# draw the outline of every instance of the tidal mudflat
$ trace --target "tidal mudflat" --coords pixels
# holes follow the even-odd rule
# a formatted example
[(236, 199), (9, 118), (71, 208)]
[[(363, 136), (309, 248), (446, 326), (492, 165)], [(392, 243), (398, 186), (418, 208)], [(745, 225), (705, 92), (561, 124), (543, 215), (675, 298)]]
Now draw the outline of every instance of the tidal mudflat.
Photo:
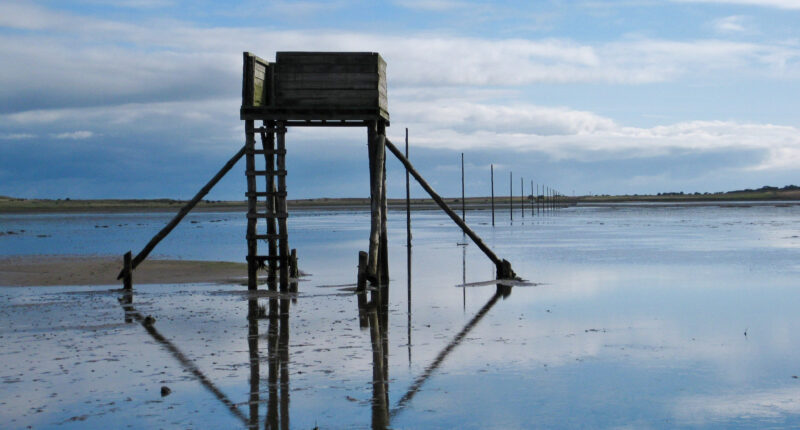
[[(800, 218), (800, 206), (782, 202), (714, 205), (623, 204), (573, 207), (535, 216), (499, 211), (493, 228), (489, 211), (467, 211), (467, 223), (529, 283), (501, 289), (483, 282), (493, 278), (493, 266), (474, 245), (463, 246), (463, 236), (446, 216), (434, 211), (414, 212), (410, 302), (406, 260), (404, 212), (389, 212), (390, 284), (385, 306), (365, 306), (353, 292), (358, 251), (366, 248), (370, 215), (366, 212), (306, 211), (293, 213), (289, 221), (291, 246), (298, 249), (303, 277), (294, 293), (248, 295), (239, 283), (209, 283), (136, 285), (133, 297), (125, 298), (116, 285), (0, 288), (0, 420), (5, 428), (175, 428), (287, 427), (292, 428), (569, 428), (783, 428), (800, 426)], [(140, 248), (171, 214), (0, 215), (3, 230), (21, 232), (0, 237), (0, 255), (117, 255)], [(239, 262), (244, 260), (244, 213), (193, 213), (155, 252), (159, 258)], [(288, 318), (268, 318), (273, 308), (287, 309)]]

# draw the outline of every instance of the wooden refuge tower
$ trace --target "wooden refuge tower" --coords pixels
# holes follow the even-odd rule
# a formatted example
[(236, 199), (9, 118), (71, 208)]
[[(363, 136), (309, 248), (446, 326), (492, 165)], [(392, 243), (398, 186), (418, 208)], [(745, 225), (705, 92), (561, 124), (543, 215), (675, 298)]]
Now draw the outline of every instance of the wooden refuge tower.
[[(285, 158), (287, 154), (285, 137), (289, 127), (363, 127), (367, 129), (371, 193), (371, 228), (365, 276), (372, 283), (388, 283), (388, 267), (386, 221), (385, 156), (385, 129), (389, 124), (386, 73), (386, 64), (379, 54), (366, 52), (277, 52), (275, 63), (270, 63), (246, 51), (244, 55), (241, 119), (245, 121), (245, 146), (248, 210), (247, 236), (248, 289), (256, 289), (258, 268), (268, 267), (271, 280), (278, 274), (282, 292), (288, 287), (291, 266), (286, 221), (288, 217)], [(265, 240), (268, 246), (267, 254), (259, 254), (258, 240)], [(259, 220), (265, 220), (264, 233), (259, 232)], [(263, 156), (263, 169), (258, 167), (257, 156)], [(261, 148), (256, 147), (257, 136), (261, 142)]]

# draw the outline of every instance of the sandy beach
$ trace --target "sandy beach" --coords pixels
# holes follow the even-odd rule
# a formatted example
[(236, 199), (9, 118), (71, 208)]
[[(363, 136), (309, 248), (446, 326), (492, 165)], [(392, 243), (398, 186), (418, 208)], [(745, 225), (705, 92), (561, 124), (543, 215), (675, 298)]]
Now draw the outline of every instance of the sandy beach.
[[(83, 256), (39, 255), (37, 256), (22, 256), (0, 257), (0, 286), (58, 286), (85, 285), (109, 285), (122, 284), (116, 278), (122, 266), (122, 259), (108, 256)], [(179, 260), (145, 260), (134, 272), (134, 284), (179, 283), (207, 282), (212, 283), (236, 283), (246, 279), (246, 264), (241, 263)]]

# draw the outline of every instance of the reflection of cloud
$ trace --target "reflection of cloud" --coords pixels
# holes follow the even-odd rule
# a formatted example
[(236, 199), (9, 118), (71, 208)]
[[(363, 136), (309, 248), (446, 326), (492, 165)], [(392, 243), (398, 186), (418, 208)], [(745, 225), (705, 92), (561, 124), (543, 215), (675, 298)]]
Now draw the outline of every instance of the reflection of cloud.
[(715, 422), (742, 419), (777, 418), (790, 414), (795, 415), (800, 413), (800, 387), (787, 387), (765, 391), (731, 394), (687, 396), (679, 399), (674, 407), (674, 414), (678, 420), (691, 424), (703, 424), (709, 422)]

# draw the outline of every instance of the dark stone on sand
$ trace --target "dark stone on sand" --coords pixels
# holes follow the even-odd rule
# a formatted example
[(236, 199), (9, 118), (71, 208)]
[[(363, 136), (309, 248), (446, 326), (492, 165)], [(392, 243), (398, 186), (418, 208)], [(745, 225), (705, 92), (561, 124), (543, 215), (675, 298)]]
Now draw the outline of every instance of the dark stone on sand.
[(166, 386), (162, 386), (161, 389), (161, 396), (163, 397), (167, 396), (171, 393), (171, 389), (170, 388)]

